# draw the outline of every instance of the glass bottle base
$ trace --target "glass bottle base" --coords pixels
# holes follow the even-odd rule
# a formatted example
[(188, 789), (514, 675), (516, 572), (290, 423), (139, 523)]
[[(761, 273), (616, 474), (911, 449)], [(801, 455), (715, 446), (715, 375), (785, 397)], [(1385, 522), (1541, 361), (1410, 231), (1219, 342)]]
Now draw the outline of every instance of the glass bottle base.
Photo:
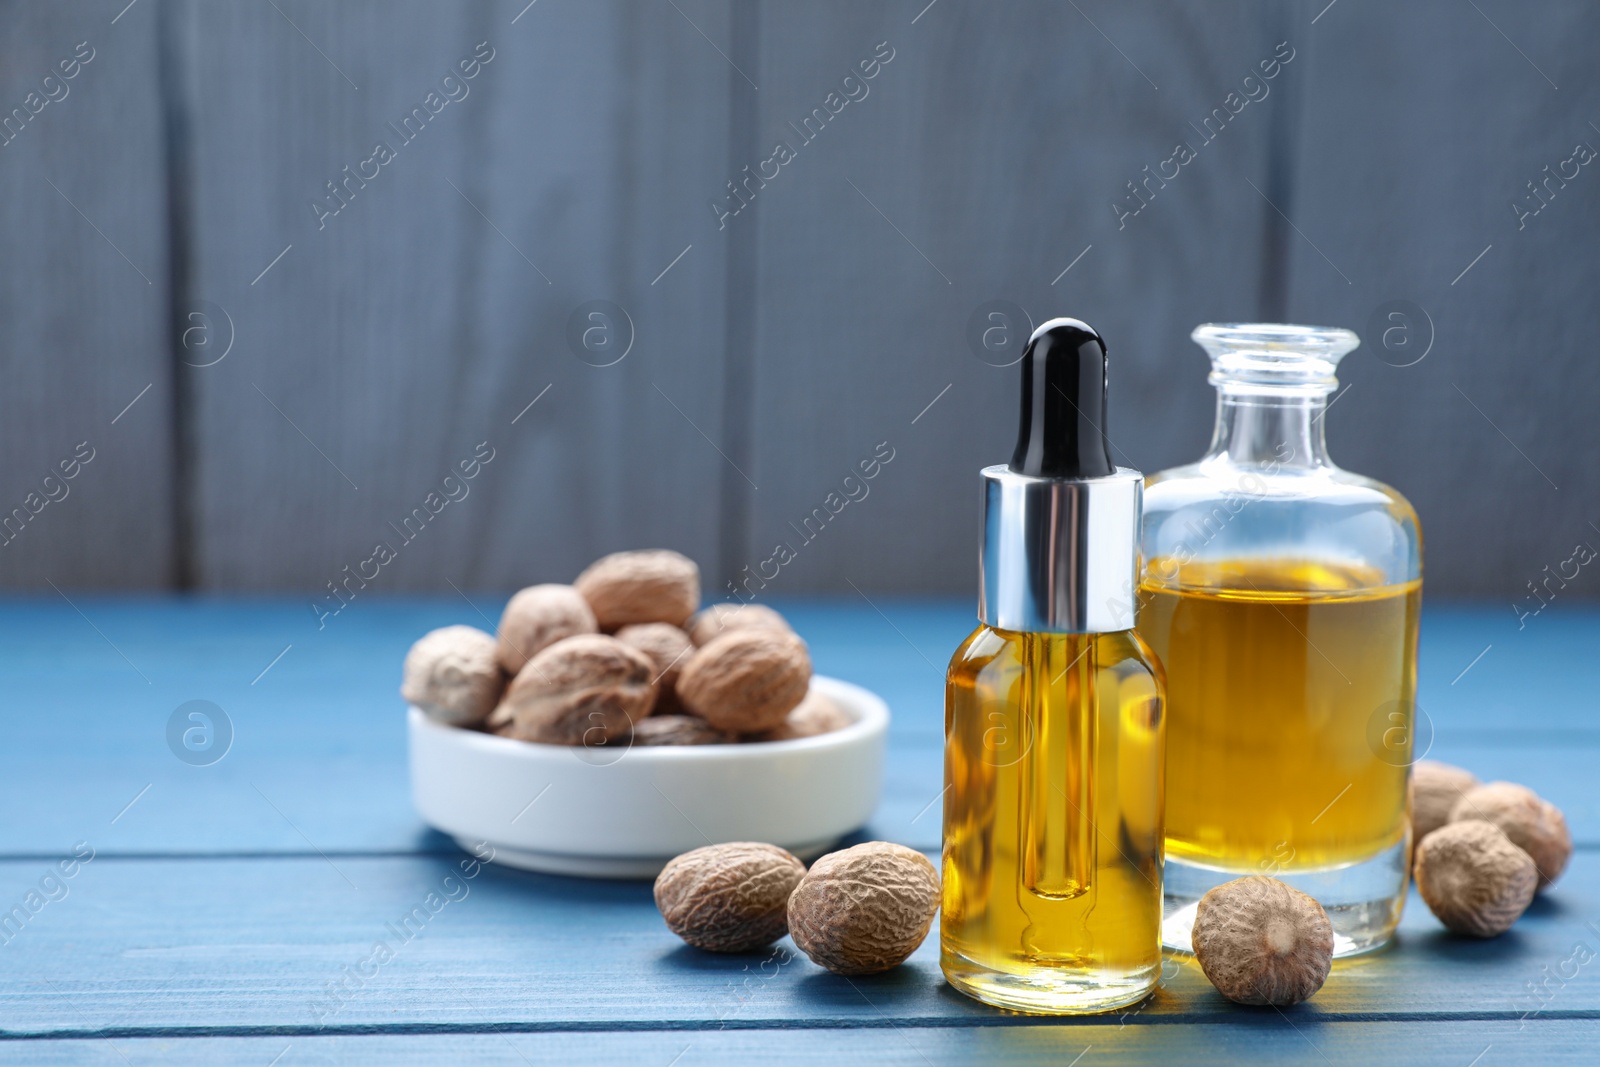
[(1070, 970), (1041, 966), (1022, 973), (999, 972), (947, 951), (940, 964), (948, 982), (961, 993), (992, 1006), (1028, 1014), (1049, 1015), (1087, 1014), (1110, 1011), (1136, 1003), (1150, 994), (1159, 980), (1161, 967), (1159, 958), (1149, 967), (1130, 972)]
[[(1407, 846), (1404, 841), (1364, 862), (1312, 871), (1276, 871), (1271, 876), (1317, 899), (1325, 908), (1334, 931), (1334, 958), (1341, 958), (1379, 950), (1390, 941), (1400, 918), (1408, 887)], [(1199, 899), (1212, 888), (1243, 876), (1267, 873), (1259, 870), (1234, 871), (1193, 864), (1168, 857), (1164, 866), (1163, 947), (1192, 954), (1191, 932)]]

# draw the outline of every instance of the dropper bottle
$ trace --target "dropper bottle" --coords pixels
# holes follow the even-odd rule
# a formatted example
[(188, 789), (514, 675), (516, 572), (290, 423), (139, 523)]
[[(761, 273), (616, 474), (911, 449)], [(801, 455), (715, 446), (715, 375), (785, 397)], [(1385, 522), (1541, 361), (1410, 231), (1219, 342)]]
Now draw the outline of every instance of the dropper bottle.
[(978, 627), (953, 655), (947, 677), (941, 965), (953, 987), (988, 1004), (1035, 1014), (1070, 1014), (1110, 1010), (1138, 1001), (1155, 987), (1161, 967), (1164, 732), (1162, 672), (1153, 654), (1133, 629), (1142, 474), (1113, 464), (1106, 435), (1107, 361), (1102, 337), (1082, 321), (1059, 317), (1036, 329), (1023, 353), (1019, 434), (1010, 464), (985, 468)]

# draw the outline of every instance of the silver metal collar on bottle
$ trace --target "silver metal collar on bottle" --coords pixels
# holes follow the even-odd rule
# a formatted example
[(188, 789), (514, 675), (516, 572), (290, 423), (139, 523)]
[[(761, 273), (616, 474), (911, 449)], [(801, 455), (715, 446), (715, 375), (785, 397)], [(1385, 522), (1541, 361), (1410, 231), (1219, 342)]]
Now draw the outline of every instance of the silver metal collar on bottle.
[(1047, 478), (1018, 474), (1003, 464), (984, 468), (984, 527), (980, 561), (979, 618), (987, 626), (1016, 632), (1102, 633), (1134, 628), (1143, 477), (1140, 471), (1119, 467), (1112, 476), (1090, 479)]

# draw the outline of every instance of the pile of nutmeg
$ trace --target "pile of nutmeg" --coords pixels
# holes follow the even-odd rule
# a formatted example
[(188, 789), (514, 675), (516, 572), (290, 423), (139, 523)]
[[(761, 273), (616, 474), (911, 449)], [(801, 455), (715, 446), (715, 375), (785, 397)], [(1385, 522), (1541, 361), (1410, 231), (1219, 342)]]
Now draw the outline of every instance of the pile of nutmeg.
[(713, 952), (749, 952), (765, 947), (788, 933), (811, 961), (839, 975), (854, 976), (880, 973), (900, 965), (922, 944), (940, 907), (940, 877), (928, 857), (903, 845), (872, 840), (820, 857), (809, 867), (788, 851), (767, 843), (735, 842), (698, 848), (674, 858), (663, 868), (654, 885), (654, 899), (669, 928), (690, 945)]
[[(912, 849), (874, 841), (822, 857), (809, 870), (792, 854), (766, 843), (739, 842), (696, 849), (671, 860), (655, 882), (655, 900), (670, 929), (690, 944), (710, 951), (735, 952), (759, 949), (788, 933), (813, 962), (845, 976), (876, 973), (899, 965), (921, 944), (939, 907), (939, 878), (930, 861)], [(1414, 868), (1419, 891), (1432, 912), (1453, 932), (1488, 938), (1503, 933), (1564, 870), (1573, 848), (1563, 813), (1526, 787), (1508, 782), (1480, 783), (1469, 771), (1434, 761), (1420, 761), (1413, 769)], [(1316, 994), (1329, 976), (1335, 943), (1333, 928), (1321, 903), (1277, 879), (1255, 874), (1211, 888), (1199, 902), (1192, 931), (1193, 949), (1203, 973), (1224, 996), (1243, 1004), (1289, 1006)]]
[(1412, 768), (1414, 871), (1419, 892), (1435, 916), (1454, 932), (1488, 938), (1504, 932), (1522, 915), (1537, 894), (1553, 884), (1565, 868), (1572, 851), (1571, 836), (1562, 811), (1525, 786), (1509, 782), (1480, 783), (1471, 772), (1448, 764), (1424, 760)]
[(495, 636), (462, 624), (431, 631), (413, 645), (405, 660), (401, 696), (436, 721), (525, 741), (564, 745), (685, 745), (786, 740), (825, 733), (850, 724), (849, 715), (810, 686), (812, 669), (807, 647), (777, 611), (754, 603), (721, 603), (700, 610), (700, 572), (695, 562), (670, 549), (617, 552), (593, 562), (571, 585), (541, 584), (520, 590), (508, 601)]
[[(1572, 853), (1571, 835), (1561, 811), (1527, 787), (1509, 782), (1480, 783), (1470, 771), (1444, 763), (1423, 759), (1412, 768), (1413, 871), (1419, 893), (1433, 914), (1454, 933), (1485, 938), (1503, 934), (1562, 873)], [(1200, 901), (1192, 933), (1195, 955), (1206, 976), (1225, 996), (1242, 1003), (1287, 1006), (1312, 996), (1328, 977), (1334, 945), (1332, 926), (1317, 900), (1273, 878), (1251, 875), (1211, 889)]]

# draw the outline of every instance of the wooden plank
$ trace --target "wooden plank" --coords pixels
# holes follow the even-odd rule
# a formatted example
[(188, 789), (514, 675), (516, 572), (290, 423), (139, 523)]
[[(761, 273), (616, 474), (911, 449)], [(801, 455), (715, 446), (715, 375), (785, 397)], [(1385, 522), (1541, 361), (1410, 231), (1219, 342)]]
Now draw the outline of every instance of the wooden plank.
[[(71, 799), (48, 792), (60, 769), (19, 770), (0, 792), (29, 816), (6, 832), (6, 855), (48, 856), (81, 839), (123, 855), (312, 854), (313, 849), (340, 854), (453, 852), (454, 844), (427, 829), (412, 809), (404, 765), (403, 740), (397, 734), (373, 742), (342, 741), (343, 755), (320, 755), (315, 763), (297, 767), (288, 754), (294, 743), (285, 739), (276, 758), (249, 757), (242, 747), (215, 768), (189, 769), (161, 751), (132, 771), (125, 752), (79, 752), (73, 765), (86, 781)], [(1485, 779), (1529, 782), (1564, 811), (1579, 846), (1600, 849), (1600, 812), (1587, 777), (1595, 748), (1549, 745), (1516, 749), (1490, 742), (1437, 746), (1432, 755), (1466, 766)], [(855, 838), (897, 841), (929, 852), (940, 849), (943, 754), (939, 743), (908, 737), (894, 740), (879, 809)], [(341, 782), (344, 792), (337, 807), (327, 804), (323, 788), (329, 779)]]
[[(406, 851), (444, 847), (418, 820), (409, 801), (397, 668), (411, 640), (432, 627), (499, 617), (498, 598), (454, 599), (360, 601), (320, 634), (298, 603), (79, 600), (82, 616), (60, 601), (0, 604), (0, 684), (8, 695), (8, 744), (0, 754), (0, 806), (16, 814), (0, 826), (0, 854), (48, 854), (84, 839), (113, 852)], [(1528, 782), (1564, 809), (1579, 840), (1600, 846), (1600, 806), (1587, 782), (1598, 735), (1589, 714), (1598, 666), (1590, 652), (1600, 635), (1600, 615), (1553, 611), (1538, 620), (1541, 633), (1516, 633), (1509, 610), (1449, 608), (1429, 602), (1423, 628), (1421, 703), (1433, 723), (1433, 757), (1459, 762), (1481, 775)], [(894, 716), (885, 800), (867, 833), (929, 849), (938, 845), (941, 768), (943, 678), (938, 668), (973, 623), (966, 604), (879, 600), (883, 614), (857, 603), (793, 601), (781, 605), (808, 642), (818, 671), (866, 685), (889, 701)], [(227, 713), (236, 735), (228, 755), (209, 768), (184, 765), (166, 748), (165, 723), (180, 703), (209, 699)], [(328, 782), (340, 782), (340, 803), (326, 803)], [(58, 788), (69, 772), (75, 786)]]
[[(410, 1023), (476, 1028), (497, 1022), (554, 1029), (576, 1023), (601, 1028), (929, 1025), (992, 1025), (1009, 1018), (949, 991), (939, 971), (937, 938), (931, 936), (904, 966), (877, 978), (847, 980), (825, 973), (783, 942), (767, 953), (723, 957), (687, 948), (665, 928), (645, 882), (595, 882), (484, 867), (467, 879), (464, 856), (309, 856), (151, 861), (97, 856), (58, 886), (56, 897), (10, 934), (0, 996), (7, 1034), (45, 1036), (112, 1030), (122, 1036), (155, 1036), (193, 1026), (335, 1031)], [(1317, 997), (1284, 1015), (1310, 1030), (1340, 1018), (1395, 1021), (1440, 1016), (1516, 1024), (1522, 1016), (1595, 1018), (1600, 1012), (1600, 986), (1587, 968), (1566, 963), (1581, 944), (1600, 952), (1600, 866), (1592, 851), (1580, 853), (1558, 886), (1503, 937), (1485, 942), (1451, 936), (1420, 906), (1407, 908), (1397, 946), (1378, 956), (1341, 962)], [(1119, 1022), (1226, 1020), (1245, 1027), (1262, 1016), (1222, 999), (1191, 960), (1173, 959), (1154, 999)], [(0, 862), (0, 900), (17, 904), (54, 868), (31, 860)], [(405, 933), (390, 928), (419, 906), (425, 909)], [(1548, 980), (1548, 995), (1536, 1000), (1528, 985)]]
[[(462, 858), (409, 812), (392, 671), (411, 635), (445, 621), (470, 621), (473, 609), (458, 599), (360, 604), (319, 642), (297, 645), (264, 674), (278, 640), (296, 635), (298, 606), (84, 601), (91, 624), (60, 604), (0, 607), (13, 737), (0, 778), (9, 819), (2, 848), (31, 854), (0, 863), (0, 900), (20, 900), (72, 840), (89, 840), (98, 856), (6, 946), (17, 964), (0, 983), (0, 1006), (12, 1035), (112, 1032), (170, 1043), (196, 1025), (282, 1033), (287, 1042), (317, 1030), (310, 1003)], [(944, 990), (931, 940), (903, 971), (853, 988), (797, 958), (712, 959), (679, 947), (661, 925), (644, 883), (596, 883), (489, 870), (324, 1025), (338, 1027), (514, 1024), (525, 1028), (845, 1026), (981, 1026), (984, 1036), (1002, 1019)], [(1291, 1020), (1318, 1045), (1353, 1019), (1452, 1018), (1451, 1037), (1499, 1028), (1482, 1043), (1534, 1051), (1561, 1016), (1597, 1012), (1595, 985), (1582, 976), (1562, 984), (1547, 1013), (1519, 1033), (1520, 1014), (1535, 1006), (1525, 988), (1568, 959), (1600, 904), (1587, 740), (1581, 732), (1583, 668), (1543, 675), (1551, 738), (1521, 737), (1526, 716), (1498, 702), (1569, 645), (1576, 658), (1600, 622), (1592, 613), (1551, 613), (1547, 640), (1499, 642), (1463, 676), (1460, 671), (1504, 613), (1428, 608), (1424, 692), (1462, 700), (1475, 731), (1441, 736), (1437, 753), (1487, 775), (1530, 780), (1568, 810), (1580, 838), (1589, 837), (1560, 886), (1506, 937), (1485, 944), (1449, 938), (1413, 897), (1396, 951), (1341, 965), (1330, 985)], [(885, 802), (868, 834), (935, 849), (938, 828), (926, 805), (939, 789), (938, 676), (926, 661), (970, 625), (967, 607), (883, 602), (884, 612), (803, 601), (785, 607), (825, 669), (887, 694), (900, 716)], [(1293, 1055), (1260, 1034), (1263, 1016), (1228, 1007), (1186, 963), (1145, 1010), (1117, 1022), (1132, 1057), (1172, 1051), (1149, 1033), (1181, 1034), (1208, 1018), (1226, 1018), (1237, 1058)], [(237, 750), (211, 768), (182, 766), (164, 749), (160, 731), (172, 706), (202, 695), (238, 711)], [(995, 1038), (992, 1055), (1046, 1056), (1021, 1038)], [(925, 1047), (931, 1058), (978, 1054), (942, 1035)], [(30, 1042), (0, 1049), (46, 1049), (66, 1057), (85, 1046)], [(134, 851), (163, 851), (162, 858), (125, 858)]]
[[(537, 6), (506, 0), (492, 5), (251, 3), (187, 5), (194, 26), (197, 266), (239, 322), (239, 353), (204, 383), (197, 440), (202, 586), (289, 589), (317, 598), (386, 541), (399, 554), (364, 591), (499, 587), (570, 578), (602, 551), (665, 545), (710, 562), (718, 545), (716, 490), (725, 461), (720, 454), (724, 247), (701, 236), (702, 201), (723, 184), (729, 69), (706, 39), (727, 39), (726, 4)], [(637, 339), (620, 364), (591, 366), (568, 349), (569, 315), (591, 300), (613, 301), (630, 316)], [(408, 540), (398, 528), (483, 441), (496, 455), (462, 500)], [(408, 138), (396, 129), (430, 91), (440, 111)], [(350, 181), (343, 206), (334, 211), (325, 183)], [(475, 78), (442, 79), (481, 52)], [(395, 158), (366, 166), (377, 140), (389, 144)]]
[[(510, 441), (469, 506), (452, 510), (386, 570), (382, 587), (503, 586), (571, 574), (597, 550), (653, 540), (691, 550), (709, 569), (761, 563), (881, 439), (900, 450), (864, 502), (802, 548), (772, 589), (969, 589), (976, 492), (960, 483), (1007, 449), (1013, 382), (966, 351), (965, 324), (980, 302), (1003, 297), (1036, 314), (1078, 309), (1107, 330), (1118, 362), (1112, 431), (1123, 459), (1151, 470), (1196, 454), (1210, 417), (1201, 361), (1184, 337), (1196, 320), (1280, 313), (1367, 327), (1380, 303), (1413, 299), (1433, 316), (1438, 347), (1417, 367), (1387, 366), (1374, 335), (1344, 370), (1352, 391), (1332, 420), (1335, 454), (1415, 495), (1428, 529), (1432, 589), (1520, 596), (1590, 534), (1580, 505), (1595, 489), (1580, 443), (1594, 437), (1568, 398), (1592, 392), (1600, 372), (1583, 358), (1583, 256), (1595, 237), (1581, 174), (1521, 220), (1510, 204), (1591, 131), (1571, 106), (1597, 77), (1570, 42), (1588, 39), (1597, 15), (1568, 1), (1524, 29), (1504, 3), (1290, 11), (1278, 5), (1182, 6), (1162, 30), (1112, 5), (878, 6), (761, 10), (756, 46), (744, 50), (726, 5), (526, 7), (514, 0), (468, 13), (422, 5), (139, 4), (107, 2), (13, 19), (3, 86), (14, 105), (76, 40), (108, 45), (6, 148), (8, 233), (35, 253), (1, 296), (9, 332), (3, 501), (20, 502), (78, 440), (107, 441), (70, 500), (46, 508), (0, 574), (6, 586), (163, 584), (171, 579), (175, 416), (168, 319), (203, 313), (236, 344), (223, 363), (176, 376), (194, 390), (195, 566), (202, 583), (314, 590), (361, 559), (479, 439)], [(478, 40), (505, 43), (471, 90), (320, 229), (309, 202)], [(1108, 204), (1282, 40), (1305, 50), (1138, 215), (1119, 222)], [(727, 226), (704, 207), (881, 42), (898, 49), (859, 102), (848, 106)], [(617, 368), (586, 367), (566, 351), (566, 318), (581, 301), (604, 298), (630, 309), (640, 341)], [(727, 363), (728, 279), (759, 312)], [(734, 102), (754, 93), (732, 62), (758, 71), (767, 91), (729, 148)], [(119, 148), (116, 181), (89, 165), (86, 145), (120, 144), (130, 129), (163, 131)], [(169, 243), (195, 237), (189, 281), (168, 293)], [(165, 172), (166, 119), (193, 121), (178, 173)], [(1540, 357), (1539, 375), (1498, 357), (1504, 337)], [(94, 293), (91, 314), (63, 308), (60, 293)], [(731, 413), (754, 410), (747, 449)], [(718, 448), (750, 460), (736, 478)], [(1590, 582), (1574, 581), (1561, 597), (1594, 596)]]
[(11, 589), (121, 588), (161, 586), (172, 576), (171, 406), (173, 374), (169, 332), (168, 194), (156, 5), (112, 22), (122, 4), (101, 0), (79, 5), (16, 5), (0, 26), (0, 114), (7, 120), (0, 138), (0, 224), (10, 256), (5, 284), (0, 286), (0, 364), (7, 387), (0, 394), (0, 514), (11, 524), (0, 533), (0, 587)]
[[(1600, 437), (1578, 397), (1595, 395), (1600, 383), (1589, 340), (1600, 326), (1589, 282), (1600, 228), (1594, 167), (1574, 164), (1550, 185), (1548, 205), (1522, 219), (1512, 204), (1542, 205), (1528, 186), (1571, 157), (1578, 142), (1600, 151), (1600, 137), (1579, 101), (1592, 98), (1600, 73), (1573, 45), (1600, 34), (1600, 10), (1575, 0), (1541, 6), (1537, 20), (1503, 0), (1484, 0), (1474, 5), (1432, 2), (1382, 6), (1341, 3), (1299, 34), (1307, 41), (1302, 116), (1296, 124), (1294, 202), (1285, 208), (1305, 235), (1290, 237), (1288, 270), (1293, 318), (1352, 326), (1367, 336), (1340, 372), (1350, 391), (1327, 420), (1331, 448), (1339, 462), (1400, 486), (1418, 508), (1427, 540), (1426, 579), (1437, 590), (1538, 603), (1527, 586), (1562, 568), (1579, 540), (1600, 545), (1590, 524), (1600, 477), (1589, 460)], [(1595, 596), (1600, 584), (1589, 574), (1548, 587), (1561, 599)], [(1372, 325), (1374, 313), (1393, 301), (1411, 301), (1411, 318)]]
[[(773, 596), (808, 590), (974, 591), (980, 467), (1007, 459), (1015, 439), (1017, 372), (978, 359), (965, 337), (975, 311), (995, 299), (1020, 305), (1035, 323), (1064, 313), (1083, 317), (1105, 333), (1113, 356), (1111, 436), (1119, 463), (1151, 470), (1198, 457), (1208, 439), (1213, 405), (1201, 354), (1186, 338), (1198, 321), (1261, 316), (1263, 287), (1274, 274), (1266, 249), (1273, 212), (1249, 186), (1275, 187), (1269, 149), (1282, 85), (1301, 76), (1293, 61), (1208, 144), (1195, 129), (1283, 39), (1277, 4), (1167, 5), (1159, 22), (1126, 5), (849, 4), (761, 6), (761, 114), (749, 147), (753, 167), (783, 141), (797, 154), (730, 226), (760, 224), (759, 319), (754, 407), (758, 411), (754, 511), (746, 561), (755, 569), (783, 542), (797, 555), (770, 584)], [(1134, 216), (1121, 218), (1112, 206), (1172, 154), (1179, 139), (1199, 147), (1170, 183), (1152, 178), (1153, 199)], [(842, 481), (883, 441), (895, 459), (865, 487)], [(800, 126), (834, 91), (861, 93), (816, 134)], [(841, 79), (880, 46), (894, 57), (854, 90)], [(863, 490), (817, 533), (801, 528), (814, 509)]]
[[(320, 635), (297, 603), (259, 602), (242, 611), (236, 604), (83, 600), (85, 619), (64, 605), (0, 605), (0, 634), (15, 635), (0, 674), (11, 700), (15, 742), (0, 754), (0, 802), (15, 803), (20, 816), (0, 828), (0, 852), (46, 853), (87, 836), (115, 851), (307, 850), (306, 834), (320, 849), (392, 851), (432, 846), (410, 804), (397, 669), (407, 647), (420, 633), (447, 623), (487, 624), (470, 603), (456, 600), (359, 602)], [(866, 656), (884, 623), (876, 614), (864, 625), (829, 625), (827, 618), (857, 619), (862, 612), (799, 608), (792, 614), (811, 638), (819, 671), (862, 679), (895, 703), (901, 731), (938, 729), (942, 680), (914, 651), (903, 648)], [(180, 703), (208, 699), (223, 709), (234, 727), (233, 747), (221, 761), (207, 768), (184, 765), (166, 748), (165, 723)], [(960, 617), (891, 608), (903, 630), (928, 647), (965, 626)], [(59, 773), (59, 764), (37, 760), (40, 751), (58, 751), (73, 763), (79, 784), (68, 793), (39, 785)], [(920, 773), (903, 789), (904, 803), (924, 807)], [(331, 808), (323, 800), (326, 781), (341, 781), (345, 800)], [(485, 615), (497, 618), (502, 601), (474, 598)], [(917, 689), (907, 694), (900, 679), (913, 679)], [(74, 723), (64, 750), (61, 730)], [(937, 824), (937, 810), (919, 824)]]
[(1600, 1028), (1593, 1020), (1546, 1022), (1521, 1032), (1496, 1023), (1424, 1022), (1346, 1022), (1307, 1030), (1268, 1014), (1255, 1014), (1246, 1025), (1213, 1023), (1176, 1026), (1120, 1026), (1098, 1021), (1038, 1020), (978, 1028), (879, 1027), (871, 1029), (751, 1030), (623, 1033), (340, 1035), (230, 1038), (32, 1041), (9, 1050), (38, 1064), (76, 1064), (90, 1060), (172, 1064), (265, 1063), (282, 1053), (284, 1065), (320, 1064), (387, 1065), (402, 1062), (497, 1064), (610, 1064), (619, 1062), (717, 1064), (805, 1064), (861, 1061), (893, 1067), (1003, 1063), (1026, 1067), (1062, 1067), (1079, 1054), (1099, 1065), (1178, 1063), (1227, 1067), (1240, 1063), (1324, 1067), (1329, 1063), (1401, 1063), (1458, 1067), (1493, 1048), (1481, 1063), (1579, 1061), (1591, 1052)]

